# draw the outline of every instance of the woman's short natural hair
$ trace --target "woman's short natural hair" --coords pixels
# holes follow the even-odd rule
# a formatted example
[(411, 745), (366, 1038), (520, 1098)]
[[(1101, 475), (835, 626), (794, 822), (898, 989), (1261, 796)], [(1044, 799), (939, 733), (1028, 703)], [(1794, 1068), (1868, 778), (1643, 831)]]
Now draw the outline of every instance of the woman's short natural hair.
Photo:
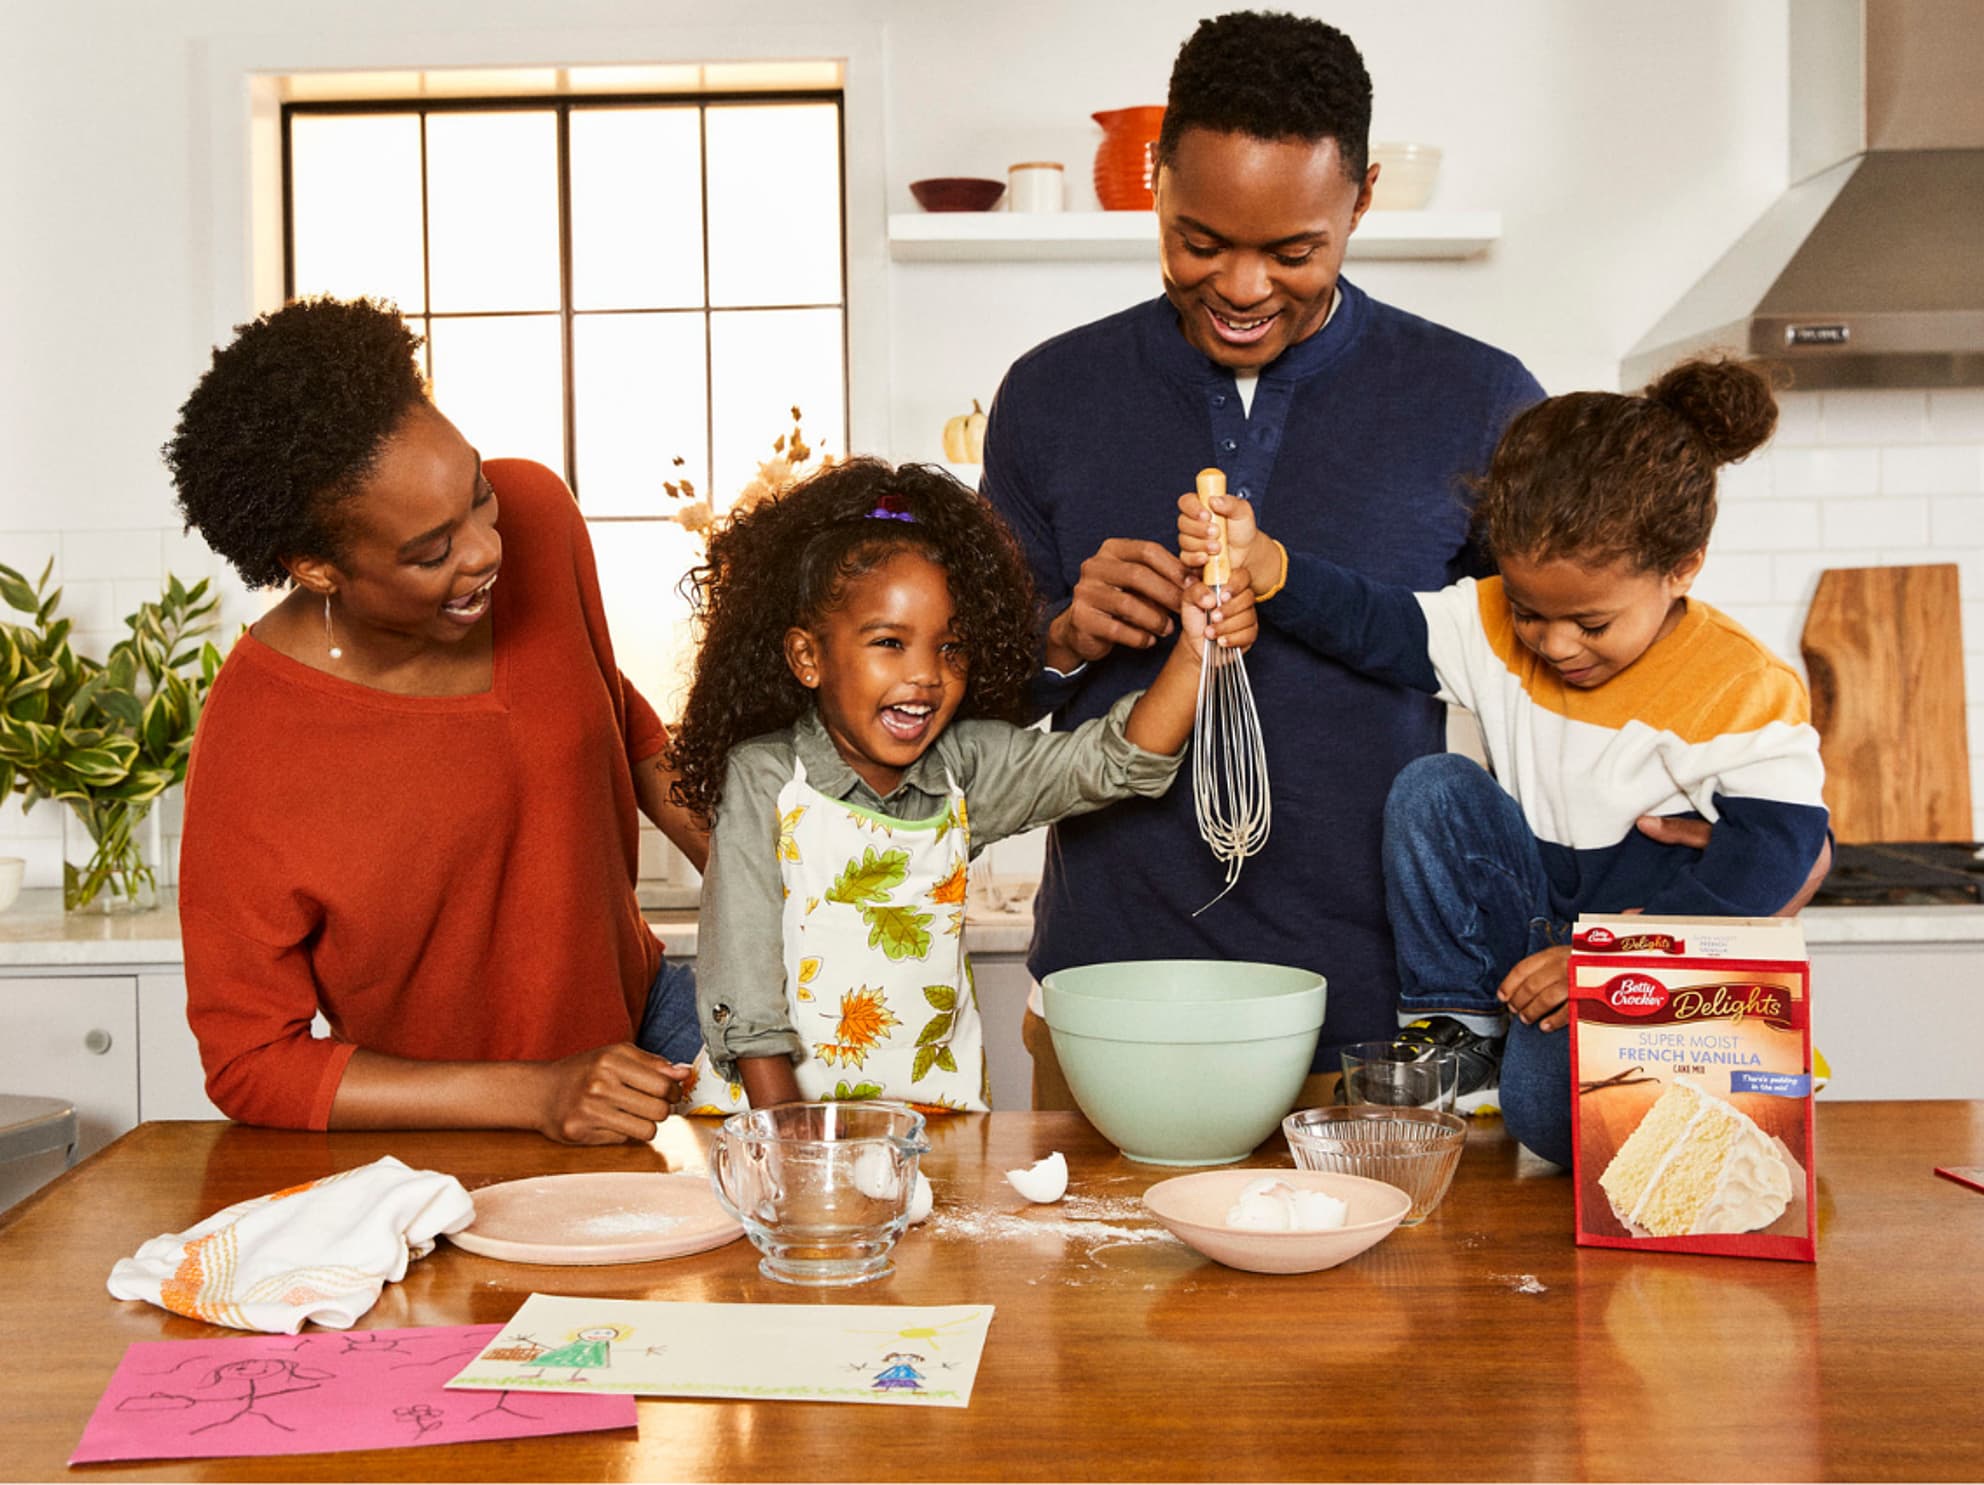
[(384, 444), (426, 394), (417, 358), (420, 339), (388, 302), (323, 298), (302, 299), (237, 328), (234, 340), (214, 352), (210, 367), (183, 404), (173, 436), (163, 450), (186, 522), (253, 587), (279, 586), (289, 578), (283, 559), (304, 556), (336, 560), (342, 544), (336, 509), (368, 476)]

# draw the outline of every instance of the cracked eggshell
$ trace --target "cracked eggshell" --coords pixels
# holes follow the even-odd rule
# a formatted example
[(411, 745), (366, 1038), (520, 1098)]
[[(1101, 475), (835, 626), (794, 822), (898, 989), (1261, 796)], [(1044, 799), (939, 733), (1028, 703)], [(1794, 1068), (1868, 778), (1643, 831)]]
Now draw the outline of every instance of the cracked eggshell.
[(909, 1225), (920, 1224), (930, 1216), (934, 1205), (934, 1196), (931, 1184), (920, 1168), (916, 1174), (914, 1188), (906, 1212), (906, 1220)]
[(1065, 1193), (1067, 1186), (1067, 1166), (1064, 1156), (1058, 1151), (1036, 1162), (1029, 1168), (1006, 1171), (1007, 1179), (1014, 1189), (1029, 1202), (1043, 1204), (1059, 1201)]

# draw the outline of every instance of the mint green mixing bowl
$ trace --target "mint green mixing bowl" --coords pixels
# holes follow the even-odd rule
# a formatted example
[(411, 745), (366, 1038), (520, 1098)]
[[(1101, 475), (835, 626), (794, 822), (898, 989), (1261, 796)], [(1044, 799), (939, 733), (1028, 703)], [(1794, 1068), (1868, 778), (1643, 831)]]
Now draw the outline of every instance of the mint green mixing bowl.
[(1294, 1107), (1318, 1042), (1324, 1015), (1325, 980), (1308, 970), (1260, 963), (1151, 959), (1081, 966), (1051, 973), (1042, 982), (1045, 1016), (1062, 1069), (1081, 1111), (1127, 1158), (1144, 1163), (1194, 1166), (1227, 1164), (1246, 1158)]

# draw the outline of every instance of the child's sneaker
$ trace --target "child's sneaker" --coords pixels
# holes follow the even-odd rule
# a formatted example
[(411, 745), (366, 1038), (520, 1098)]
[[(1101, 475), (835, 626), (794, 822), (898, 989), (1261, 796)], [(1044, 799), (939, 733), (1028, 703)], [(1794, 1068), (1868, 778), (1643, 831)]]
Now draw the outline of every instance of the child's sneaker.
[(1436, 1015), (1409, 1023), (1398, 1032), (1396, 1041), (1410, 1045), (1435, 1047), (1459, 1053), (1459, 1072), (1456, 1111), (1462, 1115), (1489, 1116), (1499, 1115), (1499, 1071), (1506, 1038), (1480, 1035), (1452, 1016)]

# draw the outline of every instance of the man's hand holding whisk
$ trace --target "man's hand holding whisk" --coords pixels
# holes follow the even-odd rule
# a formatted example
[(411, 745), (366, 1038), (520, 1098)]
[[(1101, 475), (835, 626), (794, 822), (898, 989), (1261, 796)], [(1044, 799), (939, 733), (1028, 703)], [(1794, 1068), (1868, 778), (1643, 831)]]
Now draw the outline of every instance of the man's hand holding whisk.
[(1225, 543), (1232, 574), (1226, 587), (1232, 592), (1245, 582), (1251, 593), (1274, 593), (1285, 580), (1286, 552), (1277, 541), (1260, 533), (1249, 501), (1221, 493), (1203, 498), (1194, 492), (1179, 496), (1178, 538), (1180, 559), (1187, 568), (1201, 568), (1222, 549), (1212, 517), (1217, 516), (1225, 521)]

